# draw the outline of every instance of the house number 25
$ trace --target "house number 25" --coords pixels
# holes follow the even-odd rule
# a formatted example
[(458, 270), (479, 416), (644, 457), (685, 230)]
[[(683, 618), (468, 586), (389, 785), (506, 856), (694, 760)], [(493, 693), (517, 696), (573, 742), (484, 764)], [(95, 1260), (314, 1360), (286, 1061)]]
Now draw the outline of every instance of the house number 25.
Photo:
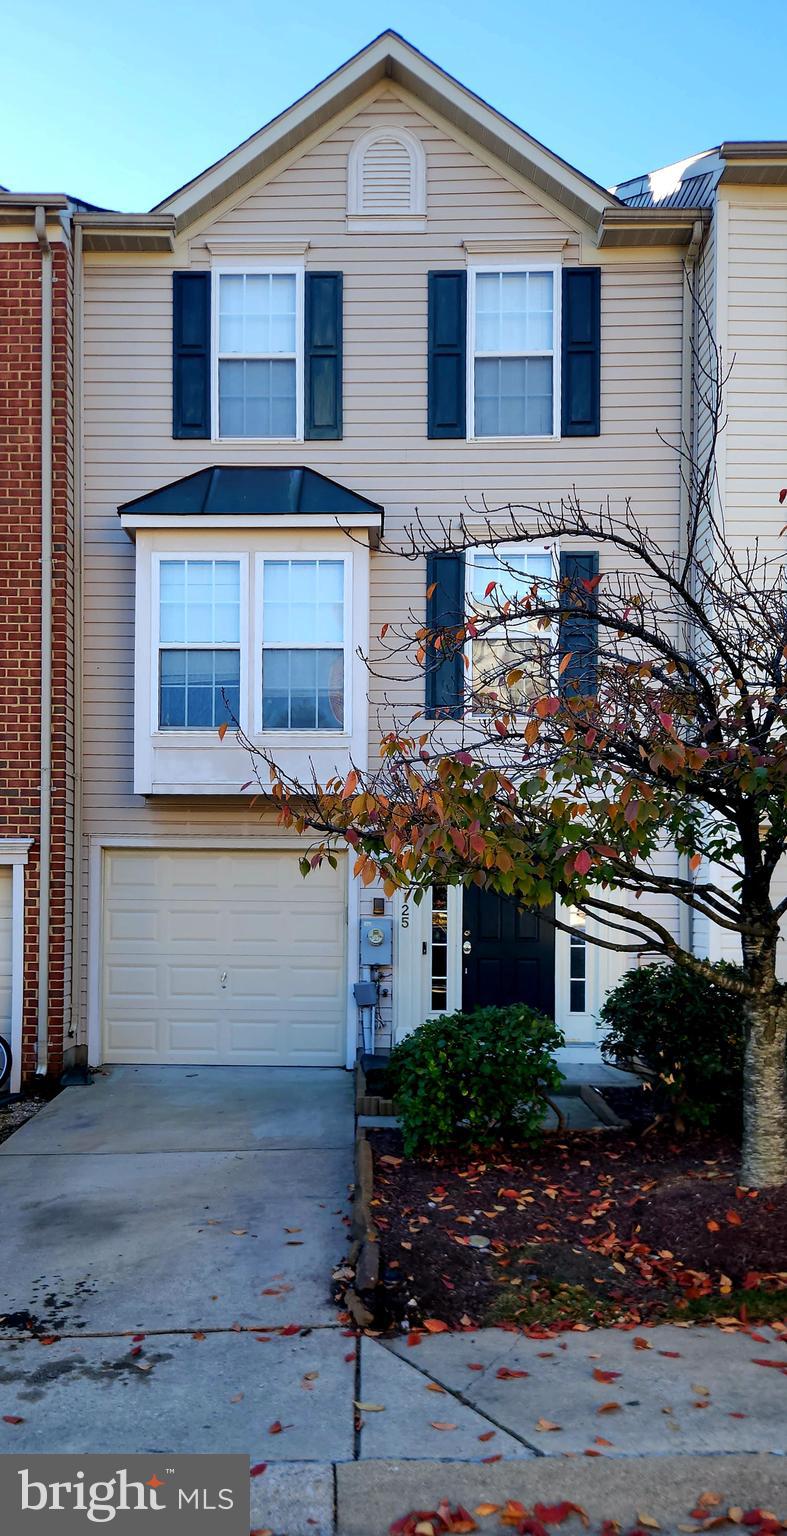
[(410, 906), (408, 902), (402, 904), (401, 917), (401, 926), (403, 930), (409, 928), (410, 916)]

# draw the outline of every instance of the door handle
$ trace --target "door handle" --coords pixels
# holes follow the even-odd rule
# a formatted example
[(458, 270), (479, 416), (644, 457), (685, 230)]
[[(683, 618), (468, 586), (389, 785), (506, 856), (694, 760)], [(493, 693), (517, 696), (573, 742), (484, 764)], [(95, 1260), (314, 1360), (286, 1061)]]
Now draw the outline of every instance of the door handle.
[(220, 985), (222, 989), (226, 989), (228, 974), (225, 969), (220, 976)]
[(464, 954), (469, 955), (472, 951), (472, 943), (468, 940), (463, 941), (462, 949)]

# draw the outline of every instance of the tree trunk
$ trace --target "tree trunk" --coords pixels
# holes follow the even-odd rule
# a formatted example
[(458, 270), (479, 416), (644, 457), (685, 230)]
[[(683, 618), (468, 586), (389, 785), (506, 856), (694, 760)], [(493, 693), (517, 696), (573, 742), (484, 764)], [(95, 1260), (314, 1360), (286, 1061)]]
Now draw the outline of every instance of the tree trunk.
[(751, 1000), (747, 1007), (748, 1027), (744, 1073), (744, 1122), (742, 1180), (744, 1185), (756, 1188), (772, 1186), (787, 1181), (787, 1073), (785, 1065), (785, 1051), (787, 1040), (787, 996), (781, 988), (779, 993)]

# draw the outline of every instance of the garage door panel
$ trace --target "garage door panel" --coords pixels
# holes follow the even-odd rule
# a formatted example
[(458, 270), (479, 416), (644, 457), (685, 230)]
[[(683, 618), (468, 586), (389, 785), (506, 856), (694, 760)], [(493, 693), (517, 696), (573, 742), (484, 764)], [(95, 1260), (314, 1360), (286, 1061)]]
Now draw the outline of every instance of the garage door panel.
[(346, 866), (342, 860), (335, 872), (327, 866), (304, 882), (293, 852), (117, 851), (106, 854), (105, 902), (102, 977), (104, 1060), (109, 1061), (335, 1065), (343, 1063), (345, 1027)]

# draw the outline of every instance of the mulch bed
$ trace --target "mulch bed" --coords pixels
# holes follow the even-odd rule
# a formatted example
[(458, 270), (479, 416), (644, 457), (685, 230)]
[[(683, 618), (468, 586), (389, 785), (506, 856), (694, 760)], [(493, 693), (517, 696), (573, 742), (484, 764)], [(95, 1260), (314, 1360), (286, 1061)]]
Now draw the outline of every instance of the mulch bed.
[(405, 1160), (398, 1131), (370, 1131), (375, 1165), (374, 1219), (381, 1233), (384, 1323), (413, 1327), (432, 1319), (456, 1328), (495, 1322), (530, 1328), (722, 1316), (751, 1321), (787, 1318), (787, 1187), (755, 1193), (736, 1184), (739, 1151), (734, 1143), (710, 1136), (681, 1139), (658, 1126), (645, 1132), (587, 1132), (548, 1137), (539, 1149)]

